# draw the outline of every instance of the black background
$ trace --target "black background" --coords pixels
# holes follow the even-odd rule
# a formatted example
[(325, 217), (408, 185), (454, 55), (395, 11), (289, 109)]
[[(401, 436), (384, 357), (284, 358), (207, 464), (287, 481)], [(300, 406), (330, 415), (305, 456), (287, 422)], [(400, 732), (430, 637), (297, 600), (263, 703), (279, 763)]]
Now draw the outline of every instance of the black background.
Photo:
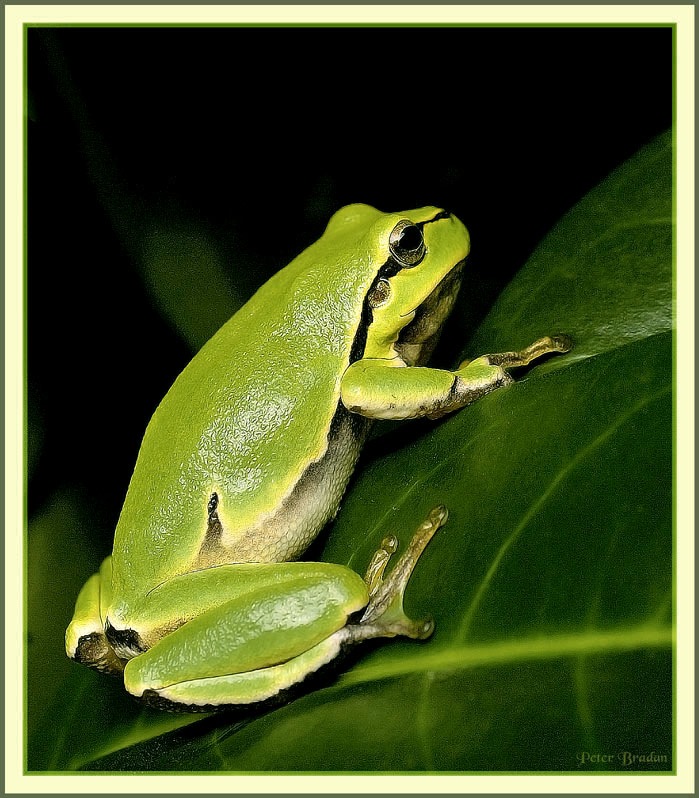
[[(668, 28), (37, 28), (28, 30), (28, 331), (30, 514), (46, 506), (59, 486), (76, 492), (94, 519), (94, 544), (100, 556), (106, 554), (143, 431), (152, 411), (198, 345), (177, 332), (158, 302), (151, 277), (143, 254), (151, 236), (186, 227), (225, 264), (224, 283), (210, 286), (209, 302), (190, 308), (210, 334), (225, 320), (225, 313), (321, 234), (328, 217), (344, 203), (360, 201), (391, 211), (431, 204), (447, 207), (468, 225), (472, 238), (470, 270), (455, 317), (475, 326), (503, 287), (558, 218), (616, 166), (672, 123), (672, 31)], [(462, 329), (450, 338), (454, 353), (465, 343)]]

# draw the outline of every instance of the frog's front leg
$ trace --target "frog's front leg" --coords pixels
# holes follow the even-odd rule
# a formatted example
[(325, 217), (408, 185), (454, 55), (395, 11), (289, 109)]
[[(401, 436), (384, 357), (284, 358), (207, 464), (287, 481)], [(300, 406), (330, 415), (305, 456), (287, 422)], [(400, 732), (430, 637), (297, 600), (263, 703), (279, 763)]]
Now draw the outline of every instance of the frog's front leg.
[(466, 361), (455, 371), (418, 367), (407, 367), (399, 361), (375, 358), (359, 360), (349, 367), (342, 378), (341, 393), (343, 403), (351, 411), (370, 418), (387, 419), (406, 419), (424, 416), (436, 418), (470, 404), (488, 393), (513, 381), (506, 369), (526, 365), (536, 358), (549, 353), (569, 351), (572, 345), (567, 336), (557, 335), (541, 338), (523, 350), (485, 355), (470, 361)]

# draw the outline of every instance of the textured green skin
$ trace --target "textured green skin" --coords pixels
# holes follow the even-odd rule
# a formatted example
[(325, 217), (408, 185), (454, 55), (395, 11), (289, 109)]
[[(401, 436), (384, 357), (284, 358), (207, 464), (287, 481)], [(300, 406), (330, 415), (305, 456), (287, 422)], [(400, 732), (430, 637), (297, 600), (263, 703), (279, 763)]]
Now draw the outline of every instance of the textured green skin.
[[(366, 581), (349, 568), (328, 563), (284, 562), (298, 555), (334, 512), (367, 428), (348, 421), (347, 409), (372, 417), (399, 417), (420, 407), (432, 408), (449, 395), (456, 376), (449, 372), (402, 367), (418, 361), (417, 349), (397, 351), (394, 346), (403, 327), (415, 321), (402, 345), (418, 347), (433, 336), (432, 320), (442, 319), (459, 282), (443, 280), (468, 253), (468, 234), (461, 222), (433, 207), (386, 215), (365, 205), (352, 205), (335, 214), (322, 237), (266, 283), (190, 362), (160, 404), (147, 428), (115, 534), (113, 554), (82, 590), (65, 640), (68, 655), (102, 671), (123, 672), (125, 687), (137, 697), (147, 691), (172, 704), (203, 705), (259, 702), (296, 683), (337, 655), (346, 636), (349, 616), (370, 604)], [(423, 229), (426, 252), (418, 267), (395, 270), (391, 261), (390, 289), (371, 294), (371, 316), (361, 359), (348, 368), (368, 291), (389, 256), (389, 235), (401, 219), (429, 223)], [(387, 583), (396, 595), (381, 611), (390, 622), (361, 627), (365, 636), (422, 635), (426, 627), (407, 618), (397, 607), (420, 548), (415, 548), (397, 581)], [(333, 449), (328, 448), (331, 421), (344, 404), (333, 438)], [(320, 467), (308, 470), (328, 452)]]
[[(65, 639), (68, 656), (99, 670), (121, 674), (128, 691), (160, 706), (186, 706), (192, 709), (275, 700), (338, 655), (342, 647), (376, 637), (404, 636), (423, 639), (432, 633), (432, 622), (411, 620), (403, 610), (403, 593), (417, 561), (432, 535), (447, 519), (446, 507), (436, 507), (423, 522), (386, 578), (382, 574), (397, 541), (386, 539), (370, 564), (365, 581), (350, 568), (328, 563), (294, 562), (336, 510), (369, 428), (365, 419), (436, 417), (456, 410), (513, 380), (506, 371), (547, 353), (569, 351), (571, 343), (565, 335), (544, 336), (522, 350), (482, 356), (451, 371), (424, 367), (456, 298), (469, 245), (469, 233), (457, 218), (435, 207), (386, 215), (363, 204), (345, 207), (331, 219), (323, 236), (266, 283), (190, 362), (161, 403), (148, 426), (115, 535), (113, 554), (82, 589)], [(403, 219), (425, 224), (397, 246)], [(418, 253), (411, 267), (409, 251)]]
[(296, 569), (297, 577), (275, 586), (261, 584), (256, 590), (231, 600), (192, 620), (167, 636), (155, 647), (128, 662), (125, 674), (126, 685), (131, 689), (141, 685), (156, 689), (184, 681), (252, 671), (287, 661), (311, 648), (345, 625), (348, 614), (361, 608), (367, 601), (366, 589), (358, 575), (336, 566), (337, 576), (310, 576)]
[[(195, 678), (170, 685), (160, 691), (159, 695), (172, 703), (181, 705), (210, 707), (226, 705), (254, 704), (277, 695), (280, 690), (285, 690), (302, 681), (309, 673), (313, 673), (336, 656), (340, 646), (337, 636), (330, 635), (319, 643), (289, 660), (267, 667), (239, 673), (228, 674), (211, 678)], [(125, 673), (125, 685), (134, 692), (130, 681), (140, 657), (128, 664)]]
[[(155, 412), (146, 431), (115, 534), (113, 554), (113, 596), (109, 616), (117, 625), (141, 604), (147, 592), (169, 578), (191, 570), (206, 530), (207, 502), (214, 489), (220, 494), (219, 514), (229, 536), (243, 535), (258, 520), (276, 509), (308, 465), (324, 453), (329, 426), (339, 398), (341, 378), (349, 362), (350, 350), (361, 315), (363, 298), (387, 255), (389, 233), (400, 219), (408, 218), (416, 222), (431, 218), (439, 209), (430, 207), (404, 213), (384, 214), (368, 206), (356, 205), (340, 210), (330, 221), (324, 235), (267, 282), (200, 351), (180, 375)], [(444, 251), (434, 275), (407, 274), (406, 282), (414, 281), (416, 294), (425, 291), (425, 285), (442, 278), (450, 252)], [(410, 286), (406, 284), (406, 302), (412, 302)]]

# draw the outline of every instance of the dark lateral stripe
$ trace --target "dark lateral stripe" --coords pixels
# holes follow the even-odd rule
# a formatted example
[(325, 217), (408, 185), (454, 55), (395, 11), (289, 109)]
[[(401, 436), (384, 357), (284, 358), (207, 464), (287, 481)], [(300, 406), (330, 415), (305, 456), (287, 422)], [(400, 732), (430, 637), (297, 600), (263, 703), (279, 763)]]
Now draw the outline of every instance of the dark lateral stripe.
[(365, 295), (363, 303), (361, 318), (354, 337), (351, 348), (349, 361), (350, 365), (363, 357), (368, 333), (368, 329), (373, 319), (373, 315), (372, 310)]
[(461, 391), (461, 384), (463, 381), (459, 375), (455, 375), (454, 379), (451, 386), (445, 401), (445, 404), (449, 405), (457, 400)]
[(214, 491), (211, 495), (207, 505), (207, 512), (208, 514), (206, 531), (200, 547), (199, 556), (215, 551), (221, 547), (221, 540), (223, 532), (223, 527), (218, 515), (217, 510), (219, 502), (219, 495)]
[(215, 491), (211, 496), (207, 506), (208, 518), (205, 544), (207, 542), (219, 539), (223, 531), (222, 525), (218, 516), (217, 510), (219, 499), (218, 495)]
[(416, 223), (416, 225), (421, 231), (424, 226), (433, 222), (443, 219), (448, 219), (452, 215), (447, 211), (443, 210), (438, 212), (435, 216), (430, 219), (420, 222)]
[(367, 297), (380, 279), (387, 279), (398, 273), (402, 267), (389, 255), (388, 259), (379, 269), (367, 292), (364, 296), (361, 317), (351, 346), (349, 363), (350, 365), (363, 357), (369, 328), (373, 320), (373, 313)]

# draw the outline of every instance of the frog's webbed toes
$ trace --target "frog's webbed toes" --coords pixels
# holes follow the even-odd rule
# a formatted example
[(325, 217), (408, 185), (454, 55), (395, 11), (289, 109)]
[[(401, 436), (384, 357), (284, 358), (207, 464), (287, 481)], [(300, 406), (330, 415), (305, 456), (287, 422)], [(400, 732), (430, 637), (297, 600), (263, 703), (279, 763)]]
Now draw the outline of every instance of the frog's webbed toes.
[(356, 642), (373, 637), (401, 635), (416, 639), (425, 639), (433, 633), (434, 623), (431, 618), (415, 620), (408, 617), (403, 608), (404, 592), (419, 558), (436, 531), (447, 522), (448, 512), (443, 505), (433, 509), (419, 526), (406, 549), (385, 579), (383, 575), (391, 555), (396, 549), (395, 537), (386, 538), (370, 562), (366, 579), (370, 593), (370, 599), (358, 623), (347, 627), (343, 630), (348, 642)]
[(66, 652), (69, 658), (102, 672), (117, 675), (122, 674), (125, 662), (116, 655), (106, 636), (102, 617), (105, 607), (105, 598), (109, 592), (107, 585), (111, 582), (111, 558), (107, 557), (100, 570), (89, 578), (79, 593), (73, 617), (66, 631), (65, 640)]
[[(102, 630), (97, 630), (84, 634), (80, 634), (72, 654), (68, 653), (71, 659), (99, 671), (112, 675), (119, 675), (123, 672), (125, 663), (115, 653)], [(66, 638), (71, 634), (70, 626)]]

